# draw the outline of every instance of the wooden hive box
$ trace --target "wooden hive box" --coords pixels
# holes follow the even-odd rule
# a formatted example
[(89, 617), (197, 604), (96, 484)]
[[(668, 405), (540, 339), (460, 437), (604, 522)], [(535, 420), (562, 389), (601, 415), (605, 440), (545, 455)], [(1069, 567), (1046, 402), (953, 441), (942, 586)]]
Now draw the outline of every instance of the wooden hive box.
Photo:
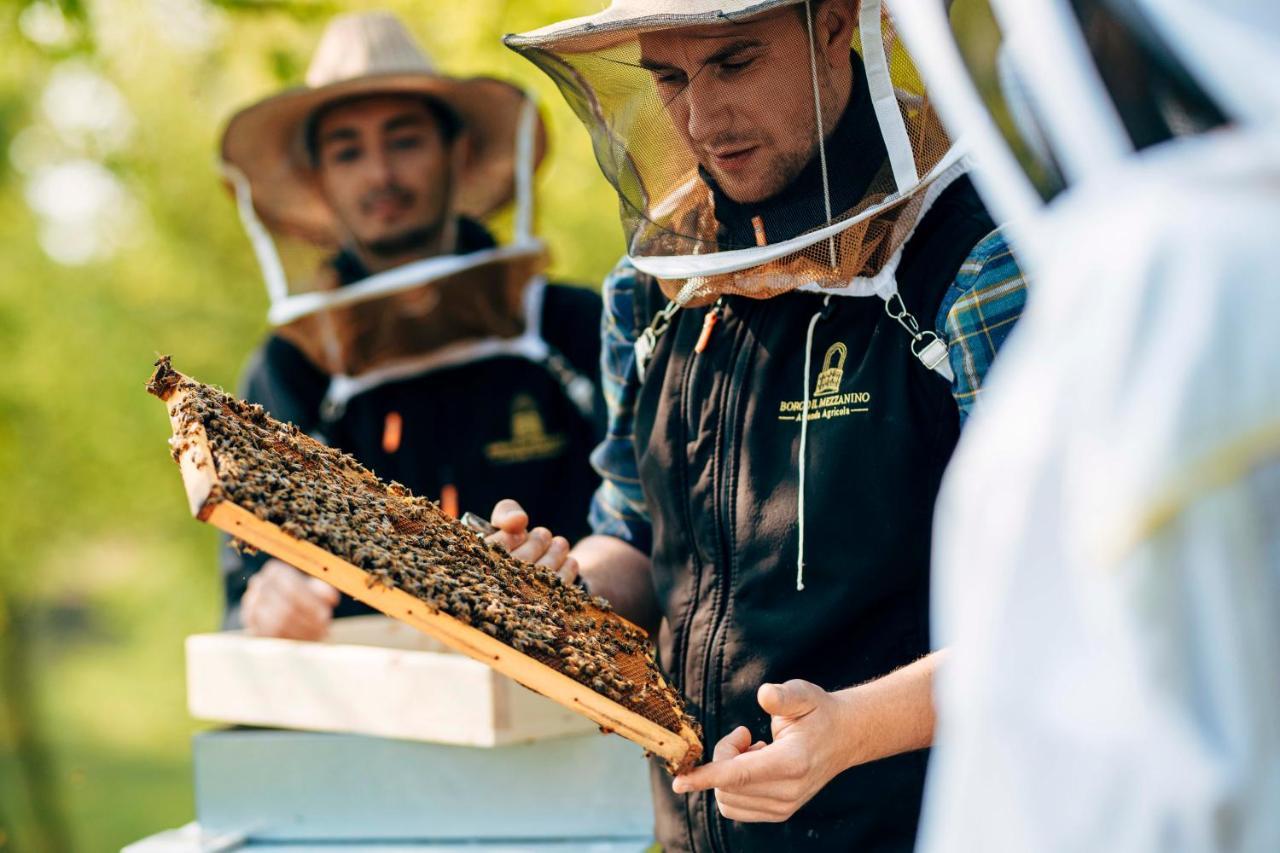
[(364, 735), (477, 747), (492, 747), (596, 731), (593, 721), (523, 687), (484, 664), (457, 653), (423, 633), (385, 616), (373, 615), (336, 619), (325, 642), (309, 642), (253, 636), (240, 631), (193, 635), (186, 640), (188, 706), (193, 717), (215, 722)]

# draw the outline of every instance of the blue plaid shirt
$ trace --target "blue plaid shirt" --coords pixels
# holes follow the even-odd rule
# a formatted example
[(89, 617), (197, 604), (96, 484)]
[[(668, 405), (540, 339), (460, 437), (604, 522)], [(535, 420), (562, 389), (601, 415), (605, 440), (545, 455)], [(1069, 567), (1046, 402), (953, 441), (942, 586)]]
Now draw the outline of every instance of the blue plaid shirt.
[[(606, 277), (603, 288), (605, 307), (602, 322), (602, 383), (608, 414), (608, 427), (604, 441), (594, 451), (590, 461), (604, 480), (592, 499), (590, 522), (593, 533), (617, 537), (648, 554), (653, 536), (639, 478), (634, 440), (634, 408), (639, 385), (635, 370), (634, 344), (641, 330), (635, 326), (634, 299), (638, 273), (625, 259)], [(997, 352), (1023, 311), (1026, 295), (1025, 280), (1002, 234), (995, 230), (974, 247), (942, 301), (935, 322), (936, 330), (949, 343), (949, 359), (955, 378), (951, 389), (963, 422), (980, 397), (983, 380)]]

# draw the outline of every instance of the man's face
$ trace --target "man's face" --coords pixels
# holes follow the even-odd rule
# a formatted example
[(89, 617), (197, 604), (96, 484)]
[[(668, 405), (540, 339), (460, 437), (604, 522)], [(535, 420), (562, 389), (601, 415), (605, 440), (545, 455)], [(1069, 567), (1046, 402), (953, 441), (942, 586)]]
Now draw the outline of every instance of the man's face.
[[(787, 7), (747, 23), (719, 24), (643, 34), (640, 39), (641, 63), (652, 74), (658, 92), (682, 140), (724, 193), (741, 204), (764, 201), (786, 187), (815, 155), (818, 140), (808, 31), (796, 7)], [(846, 1), (815, 4), (815, 52), (826, 133), (836, 124), (848, 99), (853, 3)]]
[(389, 95), (364, 98), (335, 106), (320, 116), (316, 129), (316, 173), (322, 193), (341, 224), (364, 250), (375, 256), (390, 258), (413, 254), (436, 241), (451, 216), (451, 151), (431, 111), (419, 98)]

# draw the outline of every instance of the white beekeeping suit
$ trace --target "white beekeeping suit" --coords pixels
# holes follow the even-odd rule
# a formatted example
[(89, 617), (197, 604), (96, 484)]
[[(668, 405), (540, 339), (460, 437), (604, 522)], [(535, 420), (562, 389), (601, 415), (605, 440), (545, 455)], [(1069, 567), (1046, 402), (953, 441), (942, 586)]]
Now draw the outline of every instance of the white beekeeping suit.
[(950, 125), (972, 146), (988, 201), (1013, 218), (1022, 258), (1036, 282), (1035, 295), (989, 378), (983, 405), (970, 422), (943, 487), (935, 535), (934, 640), (953, 649), (938, 686), (939, 725), (919, 849), (926, 851), (1280, 851), (1280, 356), (1271, 333), (1280, 305), (1280, 3), (1233, 0), (1213, 4), (1162, 0), (955, 2), (949, 19), (926, 0), (900, 10), (901, 26)]

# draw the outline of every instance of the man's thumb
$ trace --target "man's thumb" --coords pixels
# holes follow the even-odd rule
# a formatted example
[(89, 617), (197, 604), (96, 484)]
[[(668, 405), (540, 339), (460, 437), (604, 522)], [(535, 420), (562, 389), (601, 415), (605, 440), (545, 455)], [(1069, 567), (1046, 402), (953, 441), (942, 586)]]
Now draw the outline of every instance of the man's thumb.
[(757, 697), (760, 707), (771, 716), (798, 717), (803, 716), (816, 708), (821, 688), (807, 681), (794, 679), (780, 685), (767, 683), (759, 688)]

